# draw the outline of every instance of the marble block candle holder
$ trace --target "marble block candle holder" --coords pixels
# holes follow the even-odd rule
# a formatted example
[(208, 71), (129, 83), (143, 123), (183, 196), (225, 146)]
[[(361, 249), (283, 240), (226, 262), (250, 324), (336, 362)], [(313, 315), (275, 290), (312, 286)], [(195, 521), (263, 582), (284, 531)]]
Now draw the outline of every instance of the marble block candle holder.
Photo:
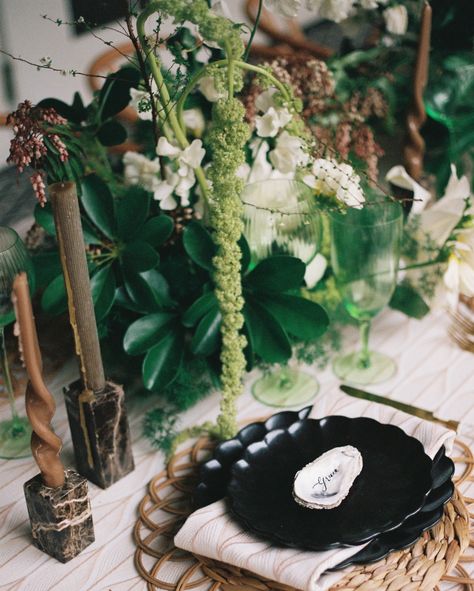
[(62, 486), (54, 488), (49, 487), (44, 484), (40, 473), (25, 483), (24, 489), (34, 544), (41, 550), (64, 563), (72, 559), (94, 541), (94, 534), (92, 514), (88, 494), (88, 484), (86, 479), (73, 471), (67, 470), (65, 474), (65, 481)]
[(135, 469), (131, 445), (131, 440), (122, 387), (108, 381), (103, 391), (94, 394), (84, 391), (83, 384), (79, 381), (70, 385), (64, 392), (67, 412), (72, 438), (78, 472), (103, 489), (107, 488)]

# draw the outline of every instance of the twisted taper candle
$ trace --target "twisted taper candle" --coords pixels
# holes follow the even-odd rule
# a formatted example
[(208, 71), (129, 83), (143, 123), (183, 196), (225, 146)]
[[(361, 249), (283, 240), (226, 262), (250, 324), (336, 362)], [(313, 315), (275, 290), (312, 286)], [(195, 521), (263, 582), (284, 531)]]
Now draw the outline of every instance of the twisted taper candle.
[(62, 486), (65, 480), (64, 467), (59, 456), (63, 441), (53, 432), (50, 423), (56, 408), (54, 399), (45, 384), (42, 375), (42, 364), (26, 273), (23, 272), (16, 276), (13, 285), (13, 292), (12, 299), (14, 304), (19, 330), (20, 344), (24, 361), (29, 379), (25, 399), (27, 415), (32, 426), (31, 449), (40, 470), (44, 484), (49, 487), (54, 488)]

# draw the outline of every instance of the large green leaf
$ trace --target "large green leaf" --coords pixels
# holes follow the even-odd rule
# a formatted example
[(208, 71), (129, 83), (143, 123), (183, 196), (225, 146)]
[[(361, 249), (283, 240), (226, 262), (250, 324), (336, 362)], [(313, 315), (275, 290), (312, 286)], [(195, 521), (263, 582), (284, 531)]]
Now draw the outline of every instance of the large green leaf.
[(300, 259), (294, 257), (283, 255), (278, 255), (267, 258), (260, 262), (244, 279), (245, 286), (253, 290), (272, 292), (282, 292), (301, 287), (304, 277), (306, 267)]
[(65, 285), (63, 275), (61, 274), (51, 281), (43, 293), (41, 302), (43, 310), (54, 315), (59, 315), (67, 310), (67, 298)]
[(97, 133), (97, 137), (101, 144), (105, 146), (113, 146), (118, 145), (124, 143), (127, 138), (127, 132), (124, 126), (117, 121), (113, 120), (109, 120), (102, 124)]
[(124, 270), (128, 273), (140, 273), (156, 267), (159, 262), (159, 256), (158, 254), (149, 243), (139, 240), (127, 244), (121, 253), (121, 260)]
[(40, 252), (32, 255), (32, 259), (35, 275), (37, 289), (42, 289), (48, 285), (52, 280), (62, 273), (62, 271), (58, 251), (46, 252)]
[(248, 298), (244, 310), (245, 322), (251, 347), (254, 352), (261, 357), (261, 359), (269, 363), (280, 363), (286, 361), (291, 357), (292, 351), (291, 345), (287, 335), (282, 327), (272, 314), (252, 298)]
[(260, 298), (260, 302), (277, 320), (286, 331), (294, 336), (304, 340), (311, 340), (320, 337), (326, 330), (329, 324), (329, 319), (327, 314), (323, 307), (316, 303), (301, 297), (291, 295), (274, 293), (272, 296)]
[(109, 238), (113, 239), (116, 233), (114, 204), (112, 195), (107, 185), (101, 178), (94, 174), (85, 177), (82, 182), (82, 188), (81, 201), (85, 211), (95, 226)]
[(214, 307), (202, 318), (197, 327), (191, 343), (191, 350), (196, 355), (208, 356), (215, 352), (218, 347), (220, 338), (221, 314), (218, 308)]
[(144, 360), (142, 370), (145, 387), (150, 390), (162, 390), (172, 382), (176, 377), (181, 367), (184, 351), (183, 332), (176, 331), (168, 333), (159, 343), (149, 350)]
[(139, 235), (139, 239), (145, 239), (143, 236), (143, 225), (148, 216), (150, 205), (150, 195), (142, 188), (137, 186), (133, 186), (128, 188), (124, 196), (116, 201), (117, 232), (119, 238), (126, 242), (130, 242)]
[(419, 319), (423, 318), (430, 310), (429, 306), (412, 286), (406, 283), (397, 286), (389, 304), (391, 308), (398, 310), (411, 317)]
[(209, 232), (204, 227), (200, 222), (192, 221), (185, 229), (183, 233), (183, 242), (185, 250), (191, 259), (198, 265), (209, 271), (213, 270), (212, 260), (216, 253), (216, 247)]
[(124, 282), (126, 291), (136, 309), (142, 312), (150, 312), (157, 311), (165, 307), (173, 306), (174, 304), (169, 294), (169, 285), (165, 278), (157, 270), (153, 269), (140, 274), (124, 272)]
[(140, 80), (141, 75), (138, 69), (127, 65), (116, 72), (109, 75), (100, 92), (99, 97), (99, 109), (102, 122), (117, 114), (127, 106), (130, 100), (130, 89), (137, 86)]
[(125, 334), (123, 344), (125, 351), (131, 355), (137, 355), (141, 354), (155, 346), (161, 339), (173, 329), (173, 323), (176, 331), (176, 314), (167, 312), (158, 312), (140, 318), (131, 324), (128, 328)]
[(108, 265), (107, 267), (101, 269), (92, 276), (91, 281), (91, 291), (94, 304), (95, 313), (97, 322), (101, 321), (109, 312), (114, 302), (116, 290), (116, 284), (115, 277), (112, 265)]
[(54, 217), (51, 203), (47, 202), (42, 208), (38, 202), (36, 205), (34, 211), (34, 216), (36, 223), (40, 225), (48, 234), (52, 236), (56, 236), (56, 230), (54, 221)]
[(250, 264), (251, 259), (251, 255), (249, 246), (247, 241), (244, 235), (242, 235), (239, 241), (239, 246), (241, 250), (241, 263), (242, 273), (244, 274), (247, 270)]
[(187, 309), (182, 318), (182, 322), (184, 326), (191, 327), (198, 323), (200, 319), (213, 309), (218, 307), (218, 302), (216, 297), (214, 291), (205, 293), (200, 297)]
[(69, 105), (62, 101), (55, 98), (47, 98), (40, 101), (36, 106), (43, 108), (54, 108), (58, 114), (74, 123), (80, 123), (87, 117), (87, 112), (77, 91), (74, 96), (74, 100), (72, 106)]
[(158, 248), (164, 244), (172, 234), (174, 227), (174, 220), (169, 216), (162, 214), (163, 215), (156, 216), (148, 220), (143, 227), (141, 234), (141, 238), (149, 243), (156, 248)]

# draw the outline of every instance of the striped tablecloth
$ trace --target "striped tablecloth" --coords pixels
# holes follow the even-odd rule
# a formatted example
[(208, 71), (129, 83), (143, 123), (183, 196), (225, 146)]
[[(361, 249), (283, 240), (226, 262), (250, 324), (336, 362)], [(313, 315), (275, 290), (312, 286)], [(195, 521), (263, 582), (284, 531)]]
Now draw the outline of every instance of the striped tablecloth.
[[(147, 482), (163, 468), (163, 456), (153, 450), (142, 436), (141, 421), (146, 410), (157, 402), (151, 398), (130, 403), (129, 410), (136, 470), (106, 491), (89, 484), (95, 526), (96, 542), (68, 564), (61, 564), (41, 552), (31, 544), (28, 516), (23, 495), (23, 483), (37, 472), (32, 459), (0, 461), (0, 591), (137, 591), (146, 590), (146, 584), (136, 573), (133, 563), (134, 546), (132, 532), (138, 504), (146, 492)], [(474, 356), (455, 347), (447, 337), (448, 318), (442, 313), (432, 314), (421, 321), (410, 319), (395, 311), (385, 311), (374, 323), (371, 339), (372, 347), (393, 356), (398, 364), (398, 374), (390, 381), (372, 388), (376, 392), (429, 409), (446, 418), (461, 419), (474, 424)], [(64, 441), (63, 459), (66, 465), (73, 465), (73, 456), (61, 388), (75, 379), (77, 370), (75, 363), (70, 361), (50, 384), (58, 404), (53, 426)], [(216, 393), (201, 402), (183, 416), (183, 426), (215, 418), (218, 408), (218, 397)], [(239, 401), (240, 416), (242, 420), (268, 414), (270, 410), (252, 399), (248, 389)], [(314, 371), (321, 384), (320, 396), (331, 396), (338, 388), (339, 381), (328, 367), (324, 372)], [(358, 339), (356, 331), (350, 329), (343, 344), (345, 351), (354, 346)], [(4, 403), (0, 409), (0, 419), (8, 417), (8, 407)], [(474, 430), (471, 437), (464, 438), (467, 444), (474, 444)], [(474, 485), (472, 490), (462, 491), (474, 497)], [(248, 384), (256, 376), (249, 375)]]

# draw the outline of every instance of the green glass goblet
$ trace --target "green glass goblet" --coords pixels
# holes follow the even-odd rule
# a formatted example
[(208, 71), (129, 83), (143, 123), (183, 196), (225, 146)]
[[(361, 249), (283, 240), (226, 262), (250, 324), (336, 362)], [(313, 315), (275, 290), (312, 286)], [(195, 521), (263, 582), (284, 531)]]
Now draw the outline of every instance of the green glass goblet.
[(33, 271), (32, 264), (27, 252), (26, 248), (16, 232), (8, 227), (0, 227), (0, 364), (3, 376), (4, 386), (10, 404), (11, 418), (0, 422), (0, 458), (7, 459), (16, 459), (29, 456), (31, 452), (30, 447), (31, 427), (27, 417), (20, 417), (16, 409), (14, 392), (5, 343), (5, 327), (14, 322), (15, 318), (11, 296), (13, 282), (17, 274), (23, 271), (27, 272), (30, 284), (32, 286)]
[[(289, 255), (299, 258), (306, 264), (312, 261), (319, 249), (322, 231), (320, 216), (311, 190), (302, 182), (286, 179), (274, 179), (247, 184), (242, 195), (244, 206), (244, 234), (249, 246), (251, 257), (250, 269), (254, 268), (261, 260), (273, 255)], [(319, 390), (319, 382), (311, 375), (297, 368), (283, 367), (278, 370), (271, 370), (267, 372), (252, 385), (252, 393), (257, 400), (271, 407), (291, 407), (305, 404), (314, 398)]]
[(403, 227), (403, 214), (401, 206), (396, 201), (389, 200), (379, 202), (367, 203), (363, 209), (349, 209), (346, 213), (330, 212), (331, 241), (331, 260), (336, 279), (336, 283), (344, 306), (351, 316), (359, 321), (362, 345), (360, 351), (342, 355), (335, 358), (333, 365), (334, 372), (342, 380), (362, 385), (379, 383), (392, 377), (396, 371), (396, 364), (392, 359), (380, 353), (369, 350), (368, 344), (371, 321), (389, 302), (395, 289), (400, 252), (400, 246)]

